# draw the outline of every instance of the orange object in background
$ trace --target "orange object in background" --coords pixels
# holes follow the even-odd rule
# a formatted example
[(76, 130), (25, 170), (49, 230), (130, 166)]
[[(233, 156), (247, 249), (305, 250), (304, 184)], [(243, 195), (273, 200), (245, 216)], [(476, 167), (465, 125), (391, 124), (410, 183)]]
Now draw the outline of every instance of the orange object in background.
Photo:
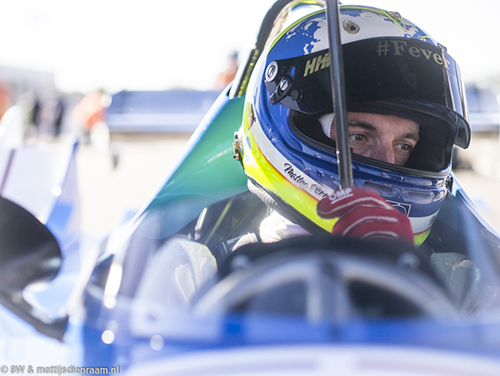
[(72, 115), (74, 120), (82, 125), (89, 131), (93, 125), (100, 122), (104, 122), (105, 115), (105, 111), (107, 107), (107, 97), (102, 90), (100, 90), (90, 93), (83, 97), (81, 101), (77, 104), (73, 110)]
[(218, 75), (216, 80), (215, 87), (218, 89), (222, 89), (224, 88), (233, 81), (237, 73), (238, 69), (238, 53), (234, 52), (229, 56), (228, 67)]
[(4, 114), (10, 107), (12, 103), (10, 92), (4, 84), (0, 83), (0, 120)]

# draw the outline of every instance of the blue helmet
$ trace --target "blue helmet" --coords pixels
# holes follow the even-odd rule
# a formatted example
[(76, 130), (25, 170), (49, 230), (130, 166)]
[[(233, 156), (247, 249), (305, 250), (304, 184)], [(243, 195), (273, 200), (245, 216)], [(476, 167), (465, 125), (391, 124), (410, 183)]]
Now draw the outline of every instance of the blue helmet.
[[(345, 98), (348, 111), (392, 115), (415, 121), (419, 126), (419, 140), (405, 165), (400, 166), (352, 154), (354, 185), (372, 188), (409, 217), (418, 245), (426, 238), (449, 188), (453, 144), (466, 149), (470, 141), (470, 129), (465, 94), (458, 66), (443, 46), (435, 42), (425, 31), (396, 13), (369, 7), (353, 6), (340, 6), (341, 41), (344, 60)], [(242, 127), (239, 133), (239, 143), (243, 166), (253, 189), (268, 197), (282, 214), (309, 230), (322, 229), (330, 232), (336, 220), (321, 219), (316, 212), (316, 205), (318, 201), (339, 187), (338, 169), (335, 142), (327, 136), (321, 123), (326, 115), (333, 114), (327, 20), (324, 9), (308, 15), (286, 28), (264, 51), (253, 72), (247, 93)]]

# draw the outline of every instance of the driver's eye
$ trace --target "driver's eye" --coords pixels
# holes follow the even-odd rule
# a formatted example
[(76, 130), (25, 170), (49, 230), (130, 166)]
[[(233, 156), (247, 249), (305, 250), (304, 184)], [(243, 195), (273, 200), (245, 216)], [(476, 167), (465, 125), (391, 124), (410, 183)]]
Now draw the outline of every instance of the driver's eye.
[(350, 136), (351, 140), (358, 142), (360, 142), (364, 140), (365, 138), (365, 136), (361, 134), (351, 134)]
[(412, 147), (411, 145), (403, 144), (402, 146), (401, 144), (401, 149), (404, 151), (409, 151), (413, 148)]
[(401, 153), (409, 154), (413, 150), (413, 146), (409, 144), (401, 144), (396, 147), (400, 150)]

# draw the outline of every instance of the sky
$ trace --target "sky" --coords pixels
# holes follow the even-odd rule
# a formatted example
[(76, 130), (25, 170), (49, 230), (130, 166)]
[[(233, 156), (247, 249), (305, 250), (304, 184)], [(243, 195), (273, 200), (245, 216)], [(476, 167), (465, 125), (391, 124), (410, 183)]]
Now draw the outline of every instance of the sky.
[[(214, 88), (217, 73), (227, 67), (230, 53), (237, 50), (242, 58), (254, 42), (263, 17), (274, 0), (15, 0), (0, 0), (0, 65), (53, 72), (58, 90), (84, 93), (101, 87), (112, 93), (121, 90), (163, 90), (180, 87), (205, 90)], [(499, 0), (421, 0), (417, 1), (399, 0), (360, 0), (357, 4), (375, 6), (392, 11), (398, 11), (406, 18), (416, 23), (446, 47), (461, 67), (465, 81), (482, 80), (500, 73), (500, 50), (497, 46)]]

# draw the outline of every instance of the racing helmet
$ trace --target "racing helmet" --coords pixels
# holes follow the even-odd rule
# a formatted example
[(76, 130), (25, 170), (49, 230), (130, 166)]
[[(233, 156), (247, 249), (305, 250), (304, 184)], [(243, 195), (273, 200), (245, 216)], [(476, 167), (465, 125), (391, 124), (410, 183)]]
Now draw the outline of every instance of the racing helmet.
[[(470, 141), (470, 128), (464, 87), (461, 80), (459, 68), (444, 46), (437, 43), (423, 30), (397, 13), (365, 6), (339, 6), (339, 17), (344, 70), (346, 105), (348, 111), (394, 115), (417, 122), (419, 126), (419, 140), (404, 167), (352, 154), (353, 185), (374, 189), (390, 203), (409, 217), (414, 232), (416, 245), (421, 244), (427, 236), (450, 187), (451, 179), (451, 160), (453, 145), (467, 148)], [(247, 175), (250, 190), (257, 194), (281, 214), (313, 233), (330, 232), (337, 219), (321, 219), (316, 212), (317, 202), (339, 188), (338, 166), (335, 142), (325, 134), (322, 120), (333, 113), (328, 34), (328, 28), (325, 10), (319, 10), (300, 19), (285, 29), (269, 44), (257, 62), (251, 77), (246, 95), (242, 126), (236, 135), (235, 150)]]

